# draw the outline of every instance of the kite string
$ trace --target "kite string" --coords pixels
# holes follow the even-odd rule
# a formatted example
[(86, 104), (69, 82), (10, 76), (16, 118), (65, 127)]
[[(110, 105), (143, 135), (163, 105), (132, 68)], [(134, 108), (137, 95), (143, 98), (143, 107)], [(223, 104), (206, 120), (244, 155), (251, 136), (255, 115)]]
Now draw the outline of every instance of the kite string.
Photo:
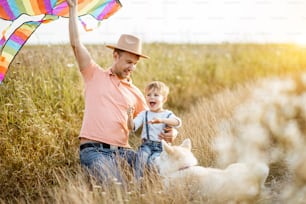
[(90, 22), (90, 19), (86, 19), (85, 17), (87, 16), (79, 16), (78, 19), (81, 23), (85, 31), (88, 32), (92, 31), (100, 27), (100, 26), (102, 22), (100, 21), (96, 22), (94, 26), (93, 25), (89, 27), (87, 23), (86, 24), (86, 20), (88, 22)]
[(81, 17), (78, 17), (78, 19), (81, 23), (83, 27), (86, 32), (93, 31), (93, 28), (88, 28), (87, 23), (86, 25), (85, 21), (83, 21)]

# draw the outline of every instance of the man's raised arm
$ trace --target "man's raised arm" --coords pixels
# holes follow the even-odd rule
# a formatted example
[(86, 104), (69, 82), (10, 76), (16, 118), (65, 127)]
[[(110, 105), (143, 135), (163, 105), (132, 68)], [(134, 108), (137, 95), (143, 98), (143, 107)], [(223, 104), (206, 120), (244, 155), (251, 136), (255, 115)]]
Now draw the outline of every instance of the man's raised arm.
[(77, 61), (80, 71), (88, 66), (91, 60), (91, 57), (86, 47), (81, 43), (80, 38), (78, 26), (78, 19), (77, 0), (67, 0), (67, 2), (69, 6), (69, 31), (70, 43)]

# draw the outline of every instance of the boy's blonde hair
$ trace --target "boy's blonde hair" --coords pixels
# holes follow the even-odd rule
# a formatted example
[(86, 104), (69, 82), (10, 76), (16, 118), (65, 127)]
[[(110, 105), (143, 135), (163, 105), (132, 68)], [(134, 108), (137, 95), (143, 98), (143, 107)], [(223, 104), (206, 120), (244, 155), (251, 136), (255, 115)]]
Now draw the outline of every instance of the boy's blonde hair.
[(148, 93), (150, 90), (155, 89), (162, 95), (163, 95), (166, 99), (169, 93), (169, 87), (164, 83), (160, 81), (153, 81), (151, 82), (147, 85), (145, 89), (145, 93)]

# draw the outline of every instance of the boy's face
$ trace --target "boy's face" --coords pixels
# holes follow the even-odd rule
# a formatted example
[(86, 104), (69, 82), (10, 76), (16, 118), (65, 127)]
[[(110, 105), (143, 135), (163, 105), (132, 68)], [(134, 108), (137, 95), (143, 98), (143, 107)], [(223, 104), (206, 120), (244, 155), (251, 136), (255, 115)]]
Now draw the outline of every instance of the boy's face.
[(163, 110), (163, 105), (166, 100), (166, 99), (158, 90), (153, 88), (148, 91), (145, 96), (146, 97), (146, 101), (150, 110), (154, 112), (164, 111)]

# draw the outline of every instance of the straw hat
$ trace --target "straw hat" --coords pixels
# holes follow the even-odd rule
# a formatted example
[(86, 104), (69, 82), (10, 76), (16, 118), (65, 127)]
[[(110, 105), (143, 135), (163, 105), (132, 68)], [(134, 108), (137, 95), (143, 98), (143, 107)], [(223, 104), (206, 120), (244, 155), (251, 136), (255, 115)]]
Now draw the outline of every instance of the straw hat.
[(147, 56), (142, 54), (142, 44), (141, 39), (135, 36), (126, 34), (122, 34), (119, 39), (116, 45), (111, 45), (109, 44), (105, 46), (112, 49), (118, 49), (132, 53), (144, 58), (150, 58)]

